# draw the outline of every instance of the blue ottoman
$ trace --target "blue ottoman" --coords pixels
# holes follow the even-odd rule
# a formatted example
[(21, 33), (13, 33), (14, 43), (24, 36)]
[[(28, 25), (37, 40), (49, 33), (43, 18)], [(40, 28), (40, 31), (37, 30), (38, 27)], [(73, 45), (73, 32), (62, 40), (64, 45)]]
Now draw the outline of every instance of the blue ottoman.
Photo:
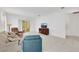
[(41, 39), (40, 35), (29, 35), (31, 36), (26, 36), (23, 41), (23, 52), (42, 52), (42, 37)]

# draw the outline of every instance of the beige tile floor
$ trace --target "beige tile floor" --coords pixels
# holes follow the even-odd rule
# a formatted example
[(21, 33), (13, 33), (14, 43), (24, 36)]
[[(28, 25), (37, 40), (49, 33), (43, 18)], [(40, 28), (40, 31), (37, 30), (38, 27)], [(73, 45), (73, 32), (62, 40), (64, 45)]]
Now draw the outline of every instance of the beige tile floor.
[[(71, 36), (67, 36), (66, 39), (57, 37), (49, 36), (41, 35), (42, 37), (42, 51), (45, 52), (79, 52), (79, 37)], [(22, 52), (21, 47), (20, 45), (19, 49), (21, 49), (17, 52)], [(15, 49), (17, 49), (16, 47)]]
[(66, 39), (62, 38), (55, 37), (51, 36), (43, 36), (43, 44), (42, 42), (43, 46), (43, 52), (79, 52), (79, 37), (71, 36), (67, 36)]

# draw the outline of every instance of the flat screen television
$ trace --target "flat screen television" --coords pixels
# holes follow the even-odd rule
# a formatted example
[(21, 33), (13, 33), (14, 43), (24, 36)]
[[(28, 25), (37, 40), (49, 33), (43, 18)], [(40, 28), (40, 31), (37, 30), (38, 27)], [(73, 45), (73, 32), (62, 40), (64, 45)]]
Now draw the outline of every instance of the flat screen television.
[(41, 26), (43, 28), (47, 28), (47, 23), (42, 23)]

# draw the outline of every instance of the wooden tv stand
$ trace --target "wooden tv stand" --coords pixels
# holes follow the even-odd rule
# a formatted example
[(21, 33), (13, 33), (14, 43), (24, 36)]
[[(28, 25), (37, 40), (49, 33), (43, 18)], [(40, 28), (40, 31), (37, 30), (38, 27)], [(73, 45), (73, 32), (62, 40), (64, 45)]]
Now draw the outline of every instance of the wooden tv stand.
[(47, 35), (49, 35), (49, 28), (39, 28), (39, 33)]

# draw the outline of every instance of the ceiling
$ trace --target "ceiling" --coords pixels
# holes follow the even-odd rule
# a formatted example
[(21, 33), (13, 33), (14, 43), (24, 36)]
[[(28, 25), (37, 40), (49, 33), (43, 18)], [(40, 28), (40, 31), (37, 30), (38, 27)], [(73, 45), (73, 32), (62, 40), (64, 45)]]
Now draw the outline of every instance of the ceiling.
[(46, 15), (52, 13), (59, 10), (57, 9), (59, 8), (53, 7), (55, 8), (50, 7), (52, 8), (46, 7), (5, 7), (7, 8), (3, 8), (6, 12), (10, 13), (14, 13), (19, 14), (19, 13), (24, 14), (29, 16), (36, 15)]
[(5, 12), (10, 13), (17, 14), (18, 15), (31, 16), (44, 16), (48, 15), (52, 13), (58, 12), (71, 13), (74, 11), (78, 11), (77, 10), (79, 11), (79, 7), (65, 7), (62, 9), (59, 7), (1, 7)]

